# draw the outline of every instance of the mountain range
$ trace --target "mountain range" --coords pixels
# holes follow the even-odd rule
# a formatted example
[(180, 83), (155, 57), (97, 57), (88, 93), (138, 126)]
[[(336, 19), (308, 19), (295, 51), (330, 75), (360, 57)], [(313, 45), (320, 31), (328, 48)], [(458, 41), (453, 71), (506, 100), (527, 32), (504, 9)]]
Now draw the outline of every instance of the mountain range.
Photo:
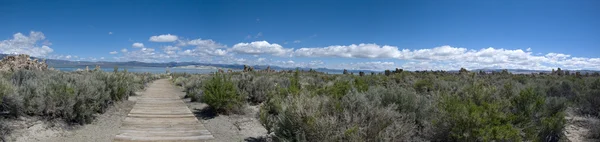
[[(213, 64), (209, 63), (187, 62), (175, 62), (155, 63), (151, 63), (135, 61), (121, 62), (95, 61), (74, 61), (64, 60), (50, 59), (46, 59), (46, 63), (51, 67), (56, 68), (84, 68), (87, 66), (92, 68), (98, 65), (102, 67), (112, 67), (116, 66), (121, 67), (170, 67), (189, 66), (191, 65), (198, 66), (212, 66), (220, 68), (238, 69), (240, 70), (244, 68), (244, 65), (236, 64)], [(510, 72), (514, 74), (544, 73), (552, 73), (548, 70), (538, 70), (516, 69), (506, 69)], [(291, 68), (275, 66), (261, 65), (254, 65), (254, 70), (263, 70), (269, 67), (274, 70), (293, 70), (297, 68)], [(310, 68), (298, 68), (299, 70), (303, 70), (307, 71), (311, 69), (321, 72), (336, 73), (341, 73), (344, 71), (339, 69), (317, 68), (316, 69)], [(470, 71), (475, 71), (477, 72), (481, 71), (488, 72), (500, 72), (505, 69), (476, 69)], [(348, 70), (349, 72), (353, 72), (357, 73), (361, 71), (367, 73), (373, 72), (378, 73), (384, 71), (360, 70)], [(600, 71), (588, 70), (569, 70), (572, 72), (591, 73)], [(45, 58), (30, 57), (33, 59), (37, 59), (41, 61)], [(0, 54), (0, 58), (11, 55), (5, 54)], [(451, 70), (450, 72), (456, 72), (459, 70)]]

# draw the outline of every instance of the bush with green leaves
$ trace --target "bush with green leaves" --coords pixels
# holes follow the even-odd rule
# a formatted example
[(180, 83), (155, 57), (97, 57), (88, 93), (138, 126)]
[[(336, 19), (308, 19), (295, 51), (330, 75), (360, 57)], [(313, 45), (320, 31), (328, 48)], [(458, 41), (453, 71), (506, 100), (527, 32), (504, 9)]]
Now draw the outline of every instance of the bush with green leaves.
[(380, 103), (380, 99), (368, 99), (364, 93), (353, 92), (339, 99), (328, 96), (311, 96), (307, 94), (291, 95), (270, 98), (261, 108), (259, 118), (263, 125), (271, 132), (275, 133), (275, 140), (280, 141), (313, 141), (317, 140), (322, 141), (409, 141), (414, 135), (415, 125), (407, 115), (394, 111), (395, 105), (384, 106)]
[[(441, 71), (401, 72), (387, 75), (355, 76), (296, 71), (295, 72), (263, 73), (259, 72), (245, 73), (236, 72), (225, 75), (210, 75), (213, 79), (202, 79), (195, 75), (189, 76), (185, 87), (189, 95), (196, 91), (201, 101), (207, 93), (206, 84), (218, 77), (231, 83), (218, 83), (230, 86), (224, 98), (230, 98), (239, 105), (247, 103), (260, 105), (259, 120), (268, 131), (273, 133), (276, 141), (559, 141), (565, 139), (565, 108), (572, 107), (585, 115), (597, 116), (599, 101), (600, 79), (597, 77), (517, 74), (503, 73), (452, 73)], [(193, 81), (202, 82), (202, 87), (197, 87), (199, 83), (188, 83)]]
[(268, 94), (271, 93), (276, 90), (275, 86), (276, 82), (273, 78), (269, 77), (252, 75), (253, 74), (247, 74), (245, 73), (240, 75), (240, 77), (235, 77), (239, 94), (246, 96), (248, 101), (253, 104), (258, 104), (264, 102), (266, 99)]
[(231, 80), (229, 76), (222, 74), (217, 73), (209, 80), (203, 85), (203, 95), (200, 101), (205, 103), (217, 112), (226, 114), (229, 113), (241, 113), (241, 109), (245, 102), (244, 100), (244, 96), (238, 94), (237, 89), (234, 84)]
[[(91, 123), (96, 113), (102, 113), (112, 104), (117, 101), (125, 100), (128, 96), (133, 95), (135, 90), (141, 89), (149, 82), (158, 78), (158, 75), (144, 74), (139, 74), (120, 72), (115, 73), (98, 71), (88, 72), (72, 72), (19, 70), (9, 73), (9, 77), (12, 82), (13, 93), (5, 96), (0, 104), (0, 112), (8, 111), (13, 117), (24, 115), (42, 116), (49, 119), (58, 118), (63, 119), (68, 122), (82, 124)], [(7, 86), (6, 81), (0, 81), (1, 86)]]
[(596, 79), (594, 80), (590, 80), (588, 84), (588, 91), (581, 96), (577, 102), (579, 106), (579, 111), (581, 114), (594, 116), (599, 117), (600, 117), (600, 79)]

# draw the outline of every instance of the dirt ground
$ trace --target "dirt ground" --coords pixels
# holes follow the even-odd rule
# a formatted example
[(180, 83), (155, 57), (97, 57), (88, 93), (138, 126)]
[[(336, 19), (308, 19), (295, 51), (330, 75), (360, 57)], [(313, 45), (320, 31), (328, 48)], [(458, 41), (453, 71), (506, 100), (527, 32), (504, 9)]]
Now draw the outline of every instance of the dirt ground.
[(589, 137), (591, 134), (590, 127), (594, 127), (599, 126), (596, 124), (600, 123), (600, 120), (596, 118), (592, 117), (579, 116), (571, 109), (567, 109), (567, 117), (566, 115), (567, 124), (565, 128), (564, 134), (566, 135), (568, 140), (574, 142), (596, 142), (600, 141), (600, 139), (593, 139)]
[(106, 142), (110, 142), (118, 132), (122, 121), (129, 112), (129, 110), (133, 107), (134, 101), (124, 101), (118, 103), (111, 107), (103, 114), (98, 115), (94, 121), (90, 124), (84, 125), (68, 125), (64, 122), (60, 120), (47, 121), (36, 117), (23, 117), (8, 123), (13, 131), (6, 141), (27, 142), (34, 142), (38, 141), (49, 142), (82, 142), (87, 141)]
[[(244, 115), (217, 115), (211, 112), (207, 109), (207, 105), (203, 103), (194, 102), (190, 102), (190, 99), (183, 99), (186, 104), (196, 116), (201, 123), (208, 129), (215, 138), (210, 141), (219, 142), (249, 141), (250, 142), (266, 141), (267, 135), (267, 131), (259, 122), (258, 118), (259, 106), (247, 106), (246, 110)], [(183, 98), (186, 94), (183, 92), (178, 92), (178, 95)]]

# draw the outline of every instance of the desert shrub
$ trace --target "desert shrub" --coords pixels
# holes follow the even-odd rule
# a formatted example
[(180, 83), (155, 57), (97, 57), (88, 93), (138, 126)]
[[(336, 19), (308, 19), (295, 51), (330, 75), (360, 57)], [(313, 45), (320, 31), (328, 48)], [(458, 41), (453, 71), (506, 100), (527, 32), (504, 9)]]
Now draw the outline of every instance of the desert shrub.
[(187, 78), (185, 77), (180, 77), (182, 76), (178, 77), (174, 80), (174, 84), (178, 86), (185, 86), (185, 82), (187, 82)]
[(299, 93), (301, 88), (299, 73), (299, 69), (295, 69), (297, 70), (294, 72), (292, 77), (290, 77), (289, 81), (290, 83), (288, 89), (289, 92), (293, 94), (297, 94)]
[(511, 125), (509, 118), (507, 113), (503, 111), (505, 106), (504, 102), (491, 100), (490, 96), (495, 90), (495, 88), (479, 84), (476, 84), (466, 89), (464, 93), (444, 96), (440, 104), (442, 118), (437, 123), (439, 130), (437, 135), (438, 139), (447, 139), (455, 141), (521, 141), (519, 129)]
[(186, 79), (186, 81), (184, 84), (184, 90), (186, 93), (187, 94), (183, 97), (186, 98), (190, 98), (192, 102), (194, 102), (199, 101), (202, 96), (203, 93), (202, 88), (203, 90), (203, 86), (202, 82), (203, 82), (207, 79), (203, 76), (199, 75), (192, 75), (194, 76), (190, 76), (190, 78)]
[(9, 82), (1, 78), (0, 79), (0, 104), (2, 104), (3, 98), (6, 96), (10, 95), (14, 92), (14, 88), (12, 84)]
[(241, 112), (240, 110), (244, 103), (244, 96), (238, 94), (237, 89), (232, 82), (228, 76), (221, 74), (216, 74), (204, 84), (203, 89), (204, 94), (200, 100), (205, 103), (215, 110), (216, 112), (221, 113), (225, 113), (225, 114), (233, 112), (233, 113), (237, 113)]
[(547, 94), (548, 96), (559, 97), (566, 97), (571, 98), (575, 96), (576, 96), (576, 92), (573, 90), (572, 83), (567, 81), (563, 81), (558, 84), (554, 85), (553, 85), (549, 88), (548, 89)]
[(577, 100), (579, 109), (578, 109), (580, 113), (586, 115), (590, 115), (598, 117), (600, 117), (600, 79), (596, 79), (596, 80), (589, 84), (589, 88), (587, 92), (581, 97)]
[(255, 85), (256, 81), (255, 76), (251, 74), (244, 73), (238, 76), (235, 76), (233, 80), (236, 84), (237, 89), (238, 93), (248, 97), (247, 100), (254, 103), (258, 102), (258, 103), (263, 101), (265, 100), (257, 100), (258, 95), (255, 95), (255, 91), (257, 90), (258, 86), (256, 83)]
[[(290, 71), (281, 73), (229, 73), (225, 80), (230, 79), (239, 94), (229, 93), (237, 103), (237, 96), (247, 96), (246, 101), (253, 103), (262, 103), (258, 116), (261, 123), (268, 131), (273, 133), (276, 141), (557, 141), (564, 140), (565, 108), (575, 106), (583, 114), (597, 116), (600, 90), (600, 80), (595, 77), (582, 77), (547, 75), (528, 75), (504, 73), (483, 74), (469, 73), (463, 74), (434, 71), (408, 72), (392, 73), (388, 76), (380, 75), (364, 76), (333, 75)], [(206, 86), (207, 79), (191, 79), (199, 75), (190, 75), (185, 84), (187, 92), (201, 92), (196, 94), (203, 96), (208, 90), (197, 86)], [(211, 77), (219, 76), (224, 79), (223, 75), (212, 75)], [(195, 81), (203, 83), (189, 83)]]
[(290, 96), (281, 98), (280, 102), (269, 102), (262, 106), (260, 118), (263, 125), (268, 125), (269, 130), (275, 133), (275, 140), (282, 141), (405, 141), (410, 139), (414, 134), (413, 130), (415, 126), (406, 115), (394, 111), (395, 106), (384, 107), (377, 101), (371, 100), (365, 97), (366, 95), (358, 93), (350, 93), (339, 100), (328, 96), (317, 96), (311, 97), (305, 93), (298, 96)]
[(73, 123), (84, 124), (92, 122), (93, 118), (96, 113), (102, 113), (107, 109), (109, 105), (116, 101), (124, 100), (136, 90), (142, 88), (146, 83), (158, 78), (158, 76), (147, 74), (139, 74), (120, 72), (115, 73), (98, 71), (90, 72), (70, 72), (48, 71), (39, 71), (19, 70), (12, 73), (9, 77), (14, 87), (14, 93), (3, 97), (5, 101), (0, 103), (0, 111), (7, 111), (14, 117), (25, 114), (29, 115), (40, 116), (51, 119), (58, 118)]
[(427, 92), (433, 88), (433, 82), (431, 80), (427, 79), (422, 79), (424, 80), (420, 80), (416, 82), (415, 81), (414, 88), (414, 89), (418, 91), (419, 92)]
[(242, 94), (248, 97), (248, 101), (255, 104), (261, 103), (265, 101), (267, 97), (268, 94), (276, 90), (275, 83), (275, 82), (272, 78), (265, 76), (258, 76), (251, 80), (252, 81), (245, 82), (242, 84), (237, 85), (240, 86), (245, 86), (243, 87), (238, 87), (239, 90), (241, 90)]
[(365, 79), (361, 77), (355, 77), (354, 80), (354, 84), (353, 84), (357, 91), (362, 92), (364, 92), (368, 90), (369, 88), (369, 84), (367, 84), (366, 79)]
[(323, 90), (320, 94), (330, 96), (333, 98), (338, 99), (340, 99), (349, 92), (352, 88), (352, 87), (349, 82), (340, 80), (339, 80), (335, 82), (334, 83), (332, 86), (326, 87)]

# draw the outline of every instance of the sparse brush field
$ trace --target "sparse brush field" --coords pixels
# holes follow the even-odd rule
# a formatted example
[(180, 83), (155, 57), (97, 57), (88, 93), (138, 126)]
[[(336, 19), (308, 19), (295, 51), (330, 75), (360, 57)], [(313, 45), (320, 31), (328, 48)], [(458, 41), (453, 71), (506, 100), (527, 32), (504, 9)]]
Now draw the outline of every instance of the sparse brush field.
[[(576, 114), (582, 116), (600, 117), (600, 77), (597, 73), (584, 75), (580, 74), (568, 74), (560, 70), (548, 75), (512, 74), (506, 72), (498, 73), (470, 72), (463, 70), (459, 73), (433, 72), (410, 72), (400, 71), (387, 71), (383, 74), (355, 75), (344, 74), (340, 75), (330, 75), (321, 73), (295, 71), (275, 73), (251, 72), (241, 72), (207, 75), (173, 74), (174, 83), (184, 87), (188, 97), (207, 104), (215, 111), (222, 114), (242, 113), (241, 109), (247, 104), (260, 106), (260, 112), (257, 116), (275, 141), (554, 141), (565, 140), (566, 112), (567, 108), (575, 110)], [(600, 125), (596, 123), (591, 128), (590, 133), (598, 132)], [(590, 139), (598, 138), (598, 134), (589, 134)]]
[[(144, 88), (145, 84), (159, 78), (159, 75), (121, 72), (83, 71), (77, 72), (41, 71), (19, 70), (12, 72), (0, 72), (0, 112), (1, 114), (0, 119), (12, 119), (22, 116), (38, 116), (50, 119), (61, 119), (72, 124), (84, 124), (91, 123), (95, 114), (102, 113), (111, 105), (115, 102), (126, 99), (136, 91)], [(5, 135), (9, 129), (1, 129), (0, 135)], [(0, 128), (6, 127), (0, 124)]]

